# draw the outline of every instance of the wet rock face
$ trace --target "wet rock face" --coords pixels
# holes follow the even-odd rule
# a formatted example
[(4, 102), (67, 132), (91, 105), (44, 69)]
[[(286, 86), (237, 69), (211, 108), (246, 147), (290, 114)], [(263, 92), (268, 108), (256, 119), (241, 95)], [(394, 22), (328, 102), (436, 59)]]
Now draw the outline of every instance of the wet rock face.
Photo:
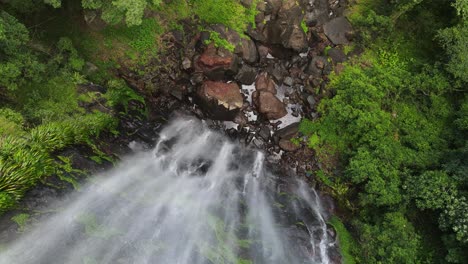
[(325, 34), (330, 40), (333, 44), (338, 45), (346, 45), (350, 43), (349, 39), (348, 41), (348, 36), (352, 34), (352, 29), (351, 25), (345, 17), (338, 17), (324, 24), (323, 29)]
[(226, 50), (222, 48), (217, 48), (212, 44), (210, 44), (199, 58), (197, 62), (198, 70), (204, 73), (209, 79), (214, 80), (220, 80), (224, 79), (226, 75), (234, 75), (238, 70), (238, 61), (237, 56)]
[(260, 114), (264, 115), (267, 119), (272, 120), (279, 119), (285, 116), (287, 113), (286, 109), (283, 103), (272, 93), (264, 90), (260, 90), (253, 93), (252, 97), (253, 101), (257, 108)]
[(235, 83), (228, 83), (212, 81), (206, 80), (202, 85), (197, 91), (197, 95), (200, 101), (201, 105), (210, 116), (215, 119), (224, 120), (233, 120), (240, 109), (243, 105), (243, 98), (240, 92), (240, 87)]

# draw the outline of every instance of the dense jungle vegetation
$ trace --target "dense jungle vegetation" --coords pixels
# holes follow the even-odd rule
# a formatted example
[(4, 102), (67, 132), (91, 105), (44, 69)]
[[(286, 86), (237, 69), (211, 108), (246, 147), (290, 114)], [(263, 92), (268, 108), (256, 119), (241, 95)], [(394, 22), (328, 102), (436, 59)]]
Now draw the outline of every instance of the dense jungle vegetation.
[[(355, 43), (344, 49), (357, 55), (345, 63), (344, 71), (332, 76), (327, 88), (334, 96), (322, 100), (319, 107), (320, 117), (317, 121), (302, 120), (301, 130), (324, 166), (315, 174), (325, 187), (340, 202), (340, 219), (334, 217), (330, 222), (338, 232), (345, 263), (466, 263), (468, 259), (468, 33), (468, 0), (357, 0), (350, 3), (348, 17), (357, 32)], [(114, 75), (112, 69), (123, 66), (142, 71), (141, 66), (164, 52), (161, 36), (169, 30), (181, 28), (180, 19), (196, 18), (200, 26), (213, 23), (221, 23), (241, 33), (252, 23), (256, 10), (246, 9), (235, 0), (84, 0), (80, 1), (40, 0), (0, 0), (0, 213), (13, 208), (27, 190), (48, 175), (61, 173), (70, 169), (66, 160), (55, 155), (56, 151), (77, 143), (90, 145), (98, 156), (102, 154), (97, 139), (101, 133), (117, 133), (116, 108), (124, 111), (129, 100), (143, 100)], [(83, 19), (94, 19), (98, 13), (106, 25), (103, 30), (93, 31), (82, 25)], [(106, 86), (108, 92), (82, 91), (81, 85), (90, 81)], [(101, 108), (85, 107), (89, 102), (100, 102)], [(223, 44), (223, 40), (212, 36), (213, 40)]]
[[(320, 108), (321, 118), (316, 122), (304, 120), (301, 125), (301, 131), (309, 136), (309, 146), (316, 150), (320, 159), (327, 165), (318, 174), (320, 178), (351, 213), (346, 220), (348, 229), (355, 235), (353, 240), (347, 240), (347, 263), (438, 263), (443, 262), (466, 263), (468, 256), (468, 140), (468, 96), (467, 92), (468, 72), (468, 1), (462, 0), (453, 1), (409, 0), (395, 1), (361, 0), (351, 6), (348, 18), (359, 32), (359, 38), (352, 48), (362, 50), (361, 54), (351, 59), (341, 74), (332, 76), (329, 87), (336, 95), (321, 102)], [(340, 168), (337, 173), (337, 159)]]

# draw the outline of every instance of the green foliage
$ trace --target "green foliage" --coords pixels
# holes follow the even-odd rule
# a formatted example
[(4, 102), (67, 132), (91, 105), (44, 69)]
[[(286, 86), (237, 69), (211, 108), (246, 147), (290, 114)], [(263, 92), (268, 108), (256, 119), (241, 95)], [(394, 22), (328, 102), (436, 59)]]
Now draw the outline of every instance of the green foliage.
[(16, 215), (11, 218), (11, 220), (15, 222), (18, 226), (18, 231), (20, 232), (24, 232), (26, 228), (26, 225), (30, 218), (30, 215), (25, 213), (21, 213), (21, 214)]
[(307, 21), (303, 20), (301, 22), (301, 27), (305, 33), (308, 33), (309, 29), (307, 26), (306, 22)]
[(210, 31), (210, 37), (206, 44), (208, 44), (212, 42), (214, 43), (215, 47), (221, 47), (231, 52), (234, 52), (235, 46), (235, 45), (231, 43), (227, 40), (221, 37), (219, 33), (214, 31)]
[(468, 41), (468, 21), (456, 26), (444, 29), (440, 31), (438, 37), (445, 49), (449, 57), (449, 60), (447, 64), (447, 70), (453, 74), (457, 78), (466, 83), (468, 83), (468, 78), (467, 74), (468, 70), (468, 48), (466, 44)]
[[(128, 111), (128, 106), (129, 102), (133, 100), (141, 103), (145, 104), (144, 98), (126, 85), (124, 81), (120, 79), (113, 79), (108, 82), (109, 91), (106, 95), (107, 100), (108, 99), (107, 103), (110, 107), (114, 107), (122, 106), (126, 114)], [(146, 114), (145, 112), (140, 114)]]
[(148, 62), (150, 58), (154, 57), (158, 51), (158, 36), (163, 33), (163, 29), (156, 19), (152, 18), (142, 19), (142, 23), (129, 27), (124, 26), (114, 27), (107, 27), (104, 31), (105, 36), (111, 43), (109, 49), (113, 46), (115, 42), (121, 43), (128, 46), (131, 49), (126, 51), (130, 57), (136, 57), (140, 62), (138, 63), (144, 63)]
[(359, 238), (363, 254), (367, 263), (420, 263), (420, 253), (419, 251), (421, 246), (420, 237), (416, 234), (413, 225), (399, 212), (394, 212), (390, 213), (386, 213), (383, 217), (383, 219), (372, 225), (368, 224), (359, 224), (360, 232), (360, 238)]
[(22, 127), (24, 123), (24, 121), (23, 116), (19, 113), (9, 108), (0, 108), (0, 136), (11, 135), (15, 133), (23, 134), (22, 133)]
[(0, 57), (2, 58), (0, 61), (0, 89), (5, 88), (9, 90), (16, 90), (20, 86), (32, 80), (36, 81), (41, 79), (41, 75), (46, 67), (38, 62), (38, 58), (28, 49), (27, 44), (29, 40), (29, 35), (25, 26), (17, 21), (18, 20), (4, 11), (0, 11)]
[(233, 29), (240, 34), (243, 35), (247, 28), (247, 24), (254, 24), (255, 13), (255, 9), (249, 8), (251, 9), (246, 8), (239, 3), (239, 1), (231, 0), (198, 0), (193, 2), (193, 12), (203, 21), (209, 24), (222, 24), (229, 28)]
[(358, 251), (358, 247), (355, 241), (342, 222), (338, 217), (334, 216), (327, 222), (332, 225), (336, 232), (340, 250), (343, 260), (343, 264), (352, 264), (356, 263), (355, 255), (357, 255)]

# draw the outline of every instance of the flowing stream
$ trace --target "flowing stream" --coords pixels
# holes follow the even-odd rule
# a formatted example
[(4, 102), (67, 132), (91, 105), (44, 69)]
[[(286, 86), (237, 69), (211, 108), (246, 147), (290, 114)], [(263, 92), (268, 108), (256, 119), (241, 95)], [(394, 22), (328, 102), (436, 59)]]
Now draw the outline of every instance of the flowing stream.
[(330, 242), (317, 193), (303, 182), (291, 177), (275, 175), (266, 169), (264, 153), (231, 143), (218, 133), (209, 130), (199, 121), (192, 119), (179, 119), (168, 125), (160, 134), (160, 139), (153, 150), (137, 154), (124, 160), (119, 166), (103, 175), (94, 178), (91, 184), (77, 192), (69, 201), (62, 204), (58, 212), (40, 221), (0, 253), (0, 264), (118, 264), (122, 263), (191, 264), (229, 263), (238, 264), (271, 264), (330, 263), (327, 251)]

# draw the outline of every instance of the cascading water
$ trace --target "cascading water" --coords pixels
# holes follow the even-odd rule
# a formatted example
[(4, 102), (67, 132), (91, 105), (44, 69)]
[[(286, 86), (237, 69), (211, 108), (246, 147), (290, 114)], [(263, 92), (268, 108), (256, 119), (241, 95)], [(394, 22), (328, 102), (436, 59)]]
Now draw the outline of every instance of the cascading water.
[(288, 184), (279, 184), (279, 178), (268, 171), (264, 164), (264, 155), (260, 152), (233, 144), (217, 133), (209, 130), (198, 120), (182, 119), (173, 122), (161, 132), (159, 141), (152, 151), (137, 154), (106, 174), (95, 179), (92, 184), (78, 192), (59, 212), (35, 225), (31, 230), (0, 253), (0, 264), (61, 264), (68, 263), (90, 264), (149, 263), (166, 264), (253, 263), (264, 264), (328, 263), (327, 249), (329, 241), (317, 194), (304, 183), (291, 177)]

